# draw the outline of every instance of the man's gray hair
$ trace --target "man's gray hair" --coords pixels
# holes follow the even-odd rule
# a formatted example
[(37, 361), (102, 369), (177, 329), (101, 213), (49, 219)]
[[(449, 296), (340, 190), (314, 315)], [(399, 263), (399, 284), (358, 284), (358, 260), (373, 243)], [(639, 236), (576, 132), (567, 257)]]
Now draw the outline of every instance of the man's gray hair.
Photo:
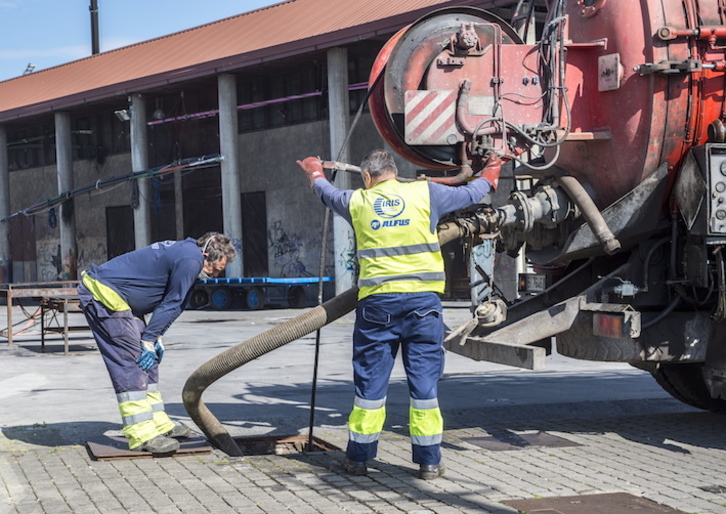
[(215, 263), (226, 257), (228, 264), (235, 259), (236, 251), (230, 238), (217, 232), (208, 232), (197, 240), (197, 244), (203, 253), (207, 254), (207, 261)]
[(397, 167), (391, 154), (385, 150), (381, 149), (375, 149), (365, 156), (361, 164), (361, 170), (370, 174), (373, 179), (377, 178), (383, 174), (390, 173), (397, 175)]

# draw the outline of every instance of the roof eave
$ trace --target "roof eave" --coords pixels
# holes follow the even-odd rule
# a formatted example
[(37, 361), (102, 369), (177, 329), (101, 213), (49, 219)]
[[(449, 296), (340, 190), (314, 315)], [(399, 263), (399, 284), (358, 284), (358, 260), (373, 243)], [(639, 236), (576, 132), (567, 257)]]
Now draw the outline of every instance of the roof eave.
[[(7, 122), (98, 102), (118, 97), (160, 88), (187, 81), (240, 70), (251, 66), (327, 49), (392, 33), (411, 23), (424, 14), (431, 12), (431, 8), (427, 7), (368, 23), (279, 45), (203, 63), (137, 79), (77, 93), (63, 97), (10, 110), (0, 113), (0, 123)], [(455, 0), (440, 4), (437, 9), (469, 3), (484, 7), (493, 7), (510, 4), (512, 0), (491, 0), (487, 2), (472, 1), (464, 2)]]

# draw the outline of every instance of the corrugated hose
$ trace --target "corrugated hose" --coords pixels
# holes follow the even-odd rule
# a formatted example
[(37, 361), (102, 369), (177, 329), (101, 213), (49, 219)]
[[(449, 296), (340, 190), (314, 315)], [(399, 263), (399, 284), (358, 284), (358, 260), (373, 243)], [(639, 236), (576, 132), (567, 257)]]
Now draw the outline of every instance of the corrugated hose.
[[(328, 301), (286, 322), (235, 346), (214, 357), (195, 370), (187, 380), (183, 389), (182, 398), (186, 410), (194, 422), (204, 433), (213, 445), (231, 456), (242, 456), (242, 451), (224, 427), (202, 401), (202, 394), (211, 384), (250, 361), (284, 345), (307, 335), (336, 320), (355, 309), (357, 304), (358, 288), (353, 287)], [(461, 228), (451, 223), (440, 226), (439, 241), (441, 246), (461, 236)]]

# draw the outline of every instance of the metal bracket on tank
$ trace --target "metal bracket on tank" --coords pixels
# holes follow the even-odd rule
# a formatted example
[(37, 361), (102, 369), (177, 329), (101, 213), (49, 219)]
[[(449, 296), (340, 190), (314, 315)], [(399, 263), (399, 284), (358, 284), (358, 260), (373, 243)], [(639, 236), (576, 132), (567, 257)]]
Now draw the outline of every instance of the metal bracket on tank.
[(654, 73), (670, 74), (683, 73), (696, 73), (702, 71), (702, 62), (698, 60), (688, 59), (683, 61), (678, 61), (664, 60), (657, 63), (645, 63), (634, 67), (634, 71), (642, 76)]

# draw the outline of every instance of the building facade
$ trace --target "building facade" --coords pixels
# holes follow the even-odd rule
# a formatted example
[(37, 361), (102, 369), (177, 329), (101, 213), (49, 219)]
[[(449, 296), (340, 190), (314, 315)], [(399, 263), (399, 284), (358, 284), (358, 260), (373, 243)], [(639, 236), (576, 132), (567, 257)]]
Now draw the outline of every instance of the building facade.
[[(358, 13), (354, 1), (292, 0), (197, 28), (84, 59), (0, 83), (0, 282), (42, 282), (76, 278), (78, 271), (157, 240), (197, 237), (210, 230), (224, 231), (235, 241), (240, 257), (227, 269), (227, 276), (317, 277), (323, 238), (326, 242), (325, 274), (335, 276), (339, 292), (351, 286), (355, 269), (353, 230), (340, 220), (332, 220), (330, 231), (323, 233), (324, 211), (295, 162), (309, 155), (356, 164), (369, 150), (386, 146), (365, 109), (344, 146), (351, 122), (365, 98), (370, 70), (380, 48), (395, 32), (433, 9), (462, 4), (491, 9), (506, 17), (515, 2), (411, 0), (403, 2), (370, 1), (365, 13)], [(359, 177), (339, 173), (338, 187), (360, 187)], [(412, 177), (419, 171), (398, 157), (401, 175)]]

